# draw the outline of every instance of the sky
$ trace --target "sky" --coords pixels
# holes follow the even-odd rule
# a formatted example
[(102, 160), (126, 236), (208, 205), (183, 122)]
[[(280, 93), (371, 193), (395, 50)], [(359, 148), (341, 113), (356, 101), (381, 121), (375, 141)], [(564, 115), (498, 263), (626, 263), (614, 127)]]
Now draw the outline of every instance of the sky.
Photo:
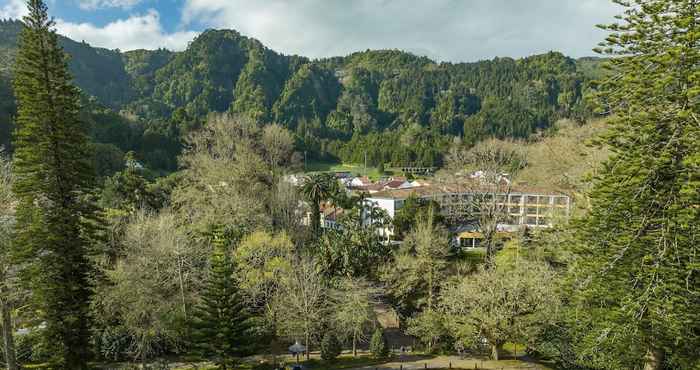
[[(573, 57), (594, 55), (592, 50), (606, 35), (594, 25), (612, 22), (621, 9), (610, 0), (47, 0), (50, 14), (55, 17), (57, 31), (77, 41), (85, 41), (95, 46), (124, 50), (166, 48), (179, 51), (185, 49), (188, 43), (206, 28), (234, 29), (247, 36), (256, 38), (272, 49), (287, 54), (296, 54), (314, 58), (344, 55), (368, 49), (402, 49), (440, 61), (467, 62), (500, 57), (522, 57), (554, 50)], [(0, 0), (0, 19), (20, 17), (27, 13), (23, 0)]]

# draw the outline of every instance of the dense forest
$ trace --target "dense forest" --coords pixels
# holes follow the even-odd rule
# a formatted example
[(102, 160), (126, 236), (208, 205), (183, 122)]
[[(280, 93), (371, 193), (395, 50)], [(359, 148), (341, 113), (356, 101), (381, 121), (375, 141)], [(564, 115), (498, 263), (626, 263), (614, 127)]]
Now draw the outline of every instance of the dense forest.
[[(442, 152), (457, 139), (470, 146), (487, 137), (526, 138), (539, 131), (546, 130), (559, 118), (583, 119), (590, 114), (583, 97), (590, 80), (599, 70), (597, 59), (589, 58), (577, 61), (555, 52), (521, 59), (502, 58), (474, 63), (437, 63), (427, 58), (396, 50), (364, 51), (341, 57), (318, 60), (280, 54), (267, 48), (258, 41), (231, 30), (208, 30), (193, 40), (185, 51), (141, 50), (123, 52), (98, 48), (59, 36), (59, 42), (70, 57), (69, 68), (83, 94), (82, 115), (91, 124), (100, 175), (109, 174), (117, 169), (112, 159), (132, 150), (148, 168), (162, 173), (174, 171), (183, 138), (212, 112), (236, 112), (261, 123), (278, 123), (294, 132), (297, 150), (308, 152), (308, 157), (326, 161), (362, 162), (366, 157), (370, 164), (388, 163), (393, 165), (440, 166), (443, 160)], [(12, 64), (21, 27), (20, 21), (0, 21), (0, 58), (4, 61), (0, 77), (0, 144), (10, 148), (10, 123), (16, 112), (11, 90)]]

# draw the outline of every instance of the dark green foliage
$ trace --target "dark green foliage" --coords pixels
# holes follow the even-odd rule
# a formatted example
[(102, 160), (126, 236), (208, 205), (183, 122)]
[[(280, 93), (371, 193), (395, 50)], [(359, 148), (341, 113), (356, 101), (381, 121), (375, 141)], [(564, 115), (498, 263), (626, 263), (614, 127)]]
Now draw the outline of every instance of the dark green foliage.
[[(440, 205), (434, 200), (428, 201), (419, 198), (412, 194), (404, 201), (404, 205), (402, 207), (396, 214), (392, 221), (394, 229), (394, 235), (400, 241), (409, 231), (414, 229), (417, 222), (420, 218), (427, 217), (431, 207), (434, 211), (438, 211), (440, 209)], [(440, 212), (435, 212), (436, 216), (432, 217), (435, 224), (443, 224), (445, 220), (443, 216), (438, 213)]]
[[(339, 277), (371, 277), (376, 276), (378, 267), (387, 261), (391, 253), (391, 248), (384, 237), (379, 232), (390, 223), (385, 211), (378, 209), (361, 210), (358, 205), (354, 205), (336, 221), (340, 226), (340, 230), (326, 230), (317, 241), (315, 246), (320, 268), (328, 278)], [(369, 226), (366, 222), (371, 222), (374, 226)], [(364, 222), (360, 215), (366, 218)]]
[(324, 336), (321, 342), (321, 358), (325, 361), (333, 361), (341, 354), (342, 350), (342, 345), (335, 333), (331, 330), (328, 330)]
[(134, 152), (128, 152), (121, 160), (122, 166), (126, 168), (105, 179), (100, 200), (100, 205), (105, 208), (109, 208), (118, 209), (134, 213), (139, 210), (157, 210), (164, 206), (167, 196), (161, 193), (157, 186), (148, 182), (144, 175), (144, 171), (134, 156)]
[(641, 6), (628, 4), (619, 24), (606, 27), (611, 33), (600, 51), (613, 56), (609, 63), (610, 75), (598, 85), (598, 98), (602, 109), (613, 111), (614, 116), (609, 122), (610, 130), (602, 139), (613, 153), (595, 178), (590, 196), (591, 206), (589, 214), (578, 224), (579, 249), (577, 297), (581, 312), (588, 313), (590, 330), (581, 341), (582, 352), (605, 359), (603, 368), (695, 368), (699, 367), (700, 325), (700, 272), (697, 259), (700, 243), (700, 127), (697, 120), (700, 115), (700, 74), (697, 67), (700, 62), (700, 10), (697, 1), (650, 0), (641, 2)]
[(16, 114), (16, 107), (14, 103), (14, 95), (12, 89), (12, 84), (9, 78), (0, 73), (0, 147), (5, 148), (5, 150), (10, 151), (11, 149), (11, 135), (14, 128), (14, 118)]
[(317, 236), (320, 235), (321, 228), (320, 223), (320, 208), (321, 202), (333, 199), (339, 191), (339, 185), (334, 175), (330, 173), (316, 173), (305, 178), (301, 188), (301, 192), (310, 203), (311, 211), (311, 217), (310, 224), (312, 232)]
[(376, 358), (384, 358), (388, 356), (390, 352), (390, 349), (387, 341), (381, 328), (377, 328), (373, 334), (370, 341), (370, 353)]
[(222, 369), (226, 369), (234, 363), (237, 358), (247, 355), (255, 342), (250, 329), (250, 322), (251, 318), (238, 287), (238, 283), (234, 276), (234, 268), (230, 256), (229, 241), (225, 239), (221, 233), (216, 232), (213, 241), (214, 250), (210, 262), (210, 269), (204, 290), (201, 294), (201, 302), (196, 308), (192, 331), (193, 345), (195, 353), (204, 358), (210, 359)]
[[(301, 120), (317, 120), (325, 121), (326, 117), (335, 106), (340, 90), (340, 85), (333, 72), (318, 65), (309, 63), (302, 66), (287, 82), (273, 109), (275, 122), (282, 124), (294, 131)], [(304, 131), (296, 130), (301, 135), (305, 135)]]
[[(175, 169), (180, 147), (179, 141), (210, 112), (230, 111), (246, 115), (258, 122), (274, 121), (297, 133), (299, 149), (307, 150), (309, 158), (363, 163), (365, 151), (373, 164), (384, 162), (399, 166), (441, 166), (443, 154), (456, 136), (469, 146), (489, 136), (523, 138), (550, 127), (557, 118), (568, 117), (583, 121), (592, 114), (582, 98), (591, 77), (600, 75), (598, 62), (587, 59), (576, 61), (555, 52), (521, 59), (500, 58), (476, 63), (436, 63), (427, 58), (396, 50), (365, 51), (342, 57), (311, 61), (301, 57), (281, 55), (264, 47), (260, 42), (229, 30), (210, 30), (199, 36), (182, 52), (136, 50), (124, 53), (95, 48), (65, 39), (60, 39), (71, 55), (69, 66), (76, 75), (76, 83), (98, 103), (128, 114), (128, 120), (113, 113), (94, 114), (95, 109), (87, 108), (96, 141), (115, 145), (125, 152), (133, 149), (149, 168), (170, 172)], [(19, 22), (4, 22), (0, 27), (0, 57), (13, 61)], [(12, 104), (0, 107), (0, 124), (8, 122), (14, 111)], [(0, 127), (0, 141), (8, 141), (9, 129)], [(7, 94), (0, 78), (0, 96)]]
[(69, 369), (86, 369), (89, 344), (88, 300), (90, 296), (90, 276), (91, 267), (88, 257), (97, 219), (95, 206), (86, 199), (94, 184), (94, 171), (90, 165), (93, 157), (89, 146), (87, 127), (79, 118), (79, 92), (71, 83), (65, 56), (59, 45), (58, 36), (50, 30), (53, 25), (43, 1), (33, 0), (28, 3), (30, 11), (20, 38), (15, 75), (14, 88), (18, 103), (17, 132), (15, 140), (14, 169), (16, 180), (14, 190), (19, 200), (17, 211), (17, 236), (15, 242), (15, 255), (26, 267), (22, 276), (32, 289), (32, 298), (40, 320), (46, 322), (45, 337), (52, 347), (50, 360), (54, 368)]

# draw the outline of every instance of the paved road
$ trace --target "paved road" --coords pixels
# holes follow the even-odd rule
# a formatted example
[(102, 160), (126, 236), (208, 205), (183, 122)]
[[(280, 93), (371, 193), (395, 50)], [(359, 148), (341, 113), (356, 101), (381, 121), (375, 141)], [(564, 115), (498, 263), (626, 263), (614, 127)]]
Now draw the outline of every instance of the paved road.
[(473, 369), (504, 370), (549, 370), (549, 368), (539, 364), (525, 362), (512, 360), (498, 361), (484, 361), (472, 359), (461, 359), (455, 356), (440, 356), (435, 358), (423, 359), (414, 357), (412, 358), (407, 358), (403, 361), (397, 360), (397, 361), (375, 366), (370, 366), (353, 369), (351, 370), (386, 370), (401, 369), (408, 370), (431, 369), (447, 369), (451, 367), (457, 369)]

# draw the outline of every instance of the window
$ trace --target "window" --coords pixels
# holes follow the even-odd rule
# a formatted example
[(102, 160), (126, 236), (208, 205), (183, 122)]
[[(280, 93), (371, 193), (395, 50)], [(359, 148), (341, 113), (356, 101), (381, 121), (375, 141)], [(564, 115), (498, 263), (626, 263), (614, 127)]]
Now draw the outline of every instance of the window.
[(537, 226), (537, 218), (538, 217), (530, 216), (526, 218), (525, 223), (528, 225), (533, 226)]
[(521, 208), (518, 206), (513, 206), (509, 207), (509, 213), (514, 214), (520, 214), (521, 212)]
[(539, 196), (538, 199), (538, 204), (543, 205), (551, 204), (550, 203), (550, 197), (548, 196)]
[(522, 198), (520, 195), (512, 195), (510, 198), (510, 202), (512, 203), (519, 204), (521, 202)]
[(527, 196), (526, 199), (526, 203), (529, 204), (537, 204), (537, 196)]
[(537, 213), (537, 207), (527, 207), (526, 212), (526, 214), (531, 215), (536, 215)]
[(568, 198), (566, 197), (556, 197), (555, 200), (555, 204), (557, 205), (566, 206), (568, 202)]

